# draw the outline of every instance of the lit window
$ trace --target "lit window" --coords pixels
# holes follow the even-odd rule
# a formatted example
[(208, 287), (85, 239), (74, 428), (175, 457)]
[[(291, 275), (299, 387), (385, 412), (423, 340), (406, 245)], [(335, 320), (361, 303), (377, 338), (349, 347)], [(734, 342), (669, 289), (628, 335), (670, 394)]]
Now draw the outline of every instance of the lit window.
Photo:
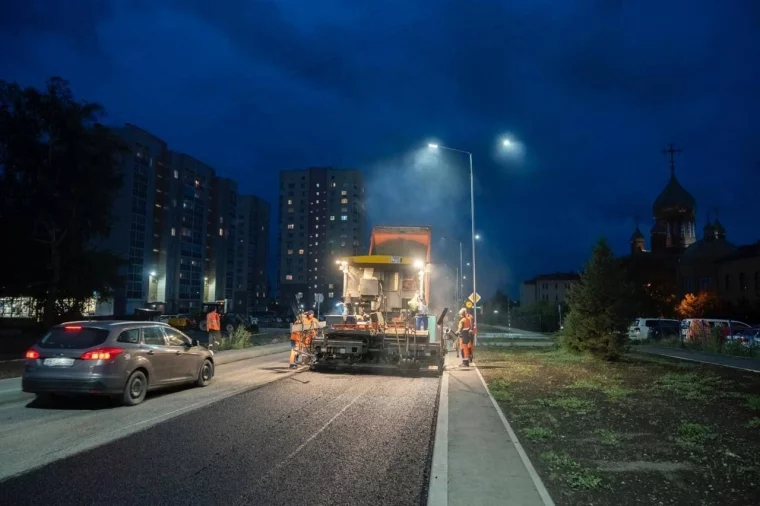
[(315, 225), (315, 229), (318, 229), (319, 227), (319, 225)]
[(304, 254), (304, 249), (299, 249), (299, 254), (302, 255)]
[(347, 195), (347, 191), (346, 190), (342, 190), (341, 193), (342, 196), (346, 196)]
[(293, 276), (289, 274), (285, 276), (286, 280), (292, 280), (293, 278)]
[(329, 289), (333, 289), (334, 287), (334, 285), (333, 284), (329, 284), (328, 287)]
[(290, 230), (293, 230), (294, 228), (294, 224), (290, 223), (292, 224), (288, 224), (287, 228)]
[(173, 226), (171, 229), (171, 235), (174, 236), (176, 235), (176, 230)]
[(335, 216), (333, 215), (330, 216), (330, 221), (335, 221)]
[(333, 298), (334, 296), (334, 292), (328, 292), (328, 298)]
[(174, 178), (177, 179), (178, 179), (179, 173), (178, 175), (178, 170), (174, 170)]
[[(316, 284), (315, 283), (314, 288), (317, 288), (319, 286)], [(315, 278), (316, 280), (316, 277)]]
[(334, 181), (332, 184), (333, 189), (335, 186), (336, 188), (336, 184)]
[(316, 186), (317, 188), (321, 186), (320, 185), (319, 183), (316, 183)]
[(317, 222), (319, 219), (318, 215), (316, 218)]
[(223, 224), (223, 217), (220, 217), (220, 224)]
[(219, 230), (219, 235), (222, 236), (224, 235), (223, 229), (221, 227)]
[(316, 193), (317, 197), (319, 194), (318, 190)]
[(341, 217), (341, 221), (347, 221), (347, 215), (342, 215)]
[(314, 260), (315, 263), (318, 263), (318, 259), (316, 257)]
[(315, 200), (317, 201), (314, 203), (319, 204), (319, 200)]
[(293, 250), (292, 249), (288, 249), (287, 254), (289, 255), (293, 254)]

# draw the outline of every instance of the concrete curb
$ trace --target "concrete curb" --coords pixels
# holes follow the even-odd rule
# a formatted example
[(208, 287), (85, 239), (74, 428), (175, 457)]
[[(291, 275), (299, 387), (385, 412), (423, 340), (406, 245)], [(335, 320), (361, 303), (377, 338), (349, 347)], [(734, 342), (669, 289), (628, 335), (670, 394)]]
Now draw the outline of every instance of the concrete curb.
[(448, 506), (448, 426), (449, 420), (448, 395), (449, 375), (448, 371), (444, 370), (441, 380), (437, 418), (435, 435), (428, 490), (427, 506)]
[(555, 506), (555, 505), (543, 483), (518, 439), (497, 402), (492, 395), (482, 375), (477, 366), (474, 367), (480, 379), (510, 438), (531, 478), (545, 506)]

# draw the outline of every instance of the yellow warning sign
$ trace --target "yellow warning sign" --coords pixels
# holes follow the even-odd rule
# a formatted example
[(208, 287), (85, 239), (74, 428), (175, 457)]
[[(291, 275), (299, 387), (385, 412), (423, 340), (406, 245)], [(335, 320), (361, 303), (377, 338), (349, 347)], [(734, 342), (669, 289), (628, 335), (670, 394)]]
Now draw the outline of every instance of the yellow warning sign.
[(465, 304), (465, 305), (468, 309), (473, 307), (473, 305), (471, 301), (469, 300), (467, 300)]

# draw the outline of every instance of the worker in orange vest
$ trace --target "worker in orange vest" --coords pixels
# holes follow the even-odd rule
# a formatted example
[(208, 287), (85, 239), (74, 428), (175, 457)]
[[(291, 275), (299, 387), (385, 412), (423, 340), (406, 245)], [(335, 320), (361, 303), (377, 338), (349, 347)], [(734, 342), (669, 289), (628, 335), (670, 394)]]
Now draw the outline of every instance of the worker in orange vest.
[[(299, 330), (292, 330), (290, 336), (291, 343), (291, 347), (289, 367), (293, 369), (297, 368), (296, 360), (298, 356), (299, 348), (299, 343), (301, 339), (303, 332)], [(297, 315), (294, 322), (294, 325), (304, 324), (304, 321), (306, 317), (306, 313), (302, 313)]]
[(456, 332), (460, 339), (460, 348), (463, 359), (462, 366), (469, 367), (469, 362), (470, 342), (472, 338), (471, 332), (472, 330), (472, 322), (468, 317), (466, 309), (462, 308), (459, 312), (459, 320)]
[(220, 344), (221, 332), (221, 327), (220, 316), (216, 307), (213, 307), (211, 311), (207, 315), (206, 319), (209, 342), (209, 346), (218, 345)]
[(466, 315), (470, 322), (471, 336), (469, 344), (469, 359), (471, 363), (474, 361), (474, 343), (475, 337), (477, 333), (477, 329), (474, 322), (474, 314), (467, 312)]

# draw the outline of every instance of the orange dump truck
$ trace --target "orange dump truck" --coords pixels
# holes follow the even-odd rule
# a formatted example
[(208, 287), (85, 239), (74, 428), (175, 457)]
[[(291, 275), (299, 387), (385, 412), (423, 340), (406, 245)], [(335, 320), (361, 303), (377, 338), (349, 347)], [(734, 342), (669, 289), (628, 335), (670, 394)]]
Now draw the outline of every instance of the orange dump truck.
[(431, 229), (427, 227), (401, 227), (380, 226), (373, 228), (368, 255), (354, 256), (338, 260), (337, 266), (343, 273), (343, 301), (336, 314), (327, 315), (323, 334), (312, 342), (312, 353), (315, 358), (312, 367), (335, 365), (398, 367), (413, 369), (434, 367), (442, 372), (445, 347), (437, 323), (443, 318), (432, 314), (427, 308), (431, 287)]

